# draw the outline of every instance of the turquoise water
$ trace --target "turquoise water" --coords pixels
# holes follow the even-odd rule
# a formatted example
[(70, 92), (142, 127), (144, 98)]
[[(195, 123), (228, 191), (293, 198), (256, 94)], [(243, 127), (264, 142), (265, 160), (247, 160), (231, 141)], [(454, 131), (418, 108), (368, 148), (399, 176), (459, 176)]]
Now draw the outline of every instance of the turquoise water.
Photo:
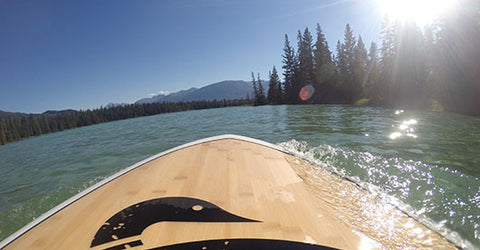
[(278, 144), (293, 152), (304, 156), (368, 187), (372, 190), (394, 198), (395, 204), (436, 229), (480, 248), (480, 119), (448, 113), (409, 111), (335, 105), (306, 105), (296, 106), (238, 107), (165, 114), (113, 122), (51, 134), (26, 140), (0, 147), (0, 240), (6, 237), (51, 208), (102, 179), (149, 156), (184, 143), (206, 137), (227, 133), (243, 135)]

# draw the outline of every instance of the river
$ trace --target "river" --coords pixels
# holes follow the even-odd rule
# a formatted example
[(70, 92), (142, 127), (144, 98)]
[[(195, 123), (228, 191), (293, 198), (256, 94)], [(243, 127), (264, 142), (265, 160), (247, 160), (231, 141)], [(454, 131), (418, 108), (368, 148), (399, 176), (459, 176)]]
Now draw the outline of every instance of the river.
[(29, 139), (0, 147), (0, 240), (6, 237), (51, 208), (102, 179), (149, 156), (196, 139), (223, 134), (238, 134), (274, 143), (352, 180), (383, 197), (387, 197), (396, 206), (437, 230), (454, 238), (457, 244), (473, 244), (473, 248), (480, 248), (480, 118), (465, 116), (451, 113), (402, 110), (336, 105), (302, 105), (288, 106), (237, 107), (164, 114), (113, 122), (75, 129)]

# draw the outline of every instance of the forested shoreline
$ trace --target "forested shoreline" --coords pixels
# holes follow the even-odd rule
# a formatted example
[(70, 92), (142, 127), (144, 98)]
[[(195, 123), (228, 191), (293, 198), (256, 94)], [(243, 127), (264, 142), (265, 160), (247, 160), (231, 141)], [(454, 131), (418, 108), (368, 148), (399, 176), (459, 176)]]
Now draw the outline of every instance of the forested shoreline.
[(399, 21), (384, 19), (380, 36), (381, 45), (371, 42), (368, 50), (360, 34), (356, 37), (350, 25), (346, 23), (343, 41), (337, 41), (334, 54), (330, 49), (320, 24), (317, 24), (315, 41), (308, 28), (298, 32), (296, 49), (285, 34), (282, 57), (283, 82), (274, 66), (269, 74), (269, 87), (266, 94), (261, 83), (260, 74), (252, 75), (254, 94), (253, 99), (191, 102), (181, 103), (154, 103), (138, 105), (133, 104), (124, 106), (82, 111), (73, 111), (56, 114), (29, 115), (0, 120), (0, 145), (31, 137), (78, 127), (131, 118), (181, 111), (244, 105), (287, 104), (342, 104), (369, 105), (390, 108), (417, 109), (427, 109), (460, 113), (470, 115), (480, 115), (480, 3), (473, 0), (462, 0), (457, 9), (451, 14), (428, 26), (420, 27), (413, 22)]
[(463, 0), (451, 14), (426, 27), (419, 27), (413, 22), (384, 19), (380, 36), (380, 45), (372, 42), (367, 50), (361, 35), (356, 36), (348, 23), (345, 28), (343, 41), (337, 41), (335, 55), (330, 49), (319, 23), (316, 27), (316, 40), (307, 27), (304, 31), (298, 31), (296, 49), (285, 34), (282, 58), (283, 82), (279, 78), (275, 65), (269, 75), (269, 90), (267, 96), (259, 89), (260, 75), (252, 76), (254, 84), (254, 105), (273, 104), (298, 104), (305, 103), (328, 104), (347, 104), (368, 105), (395, 108), (448, 111), (476, 116), (480, 114), (480, 3), (472, 0)]
[(8, 143), (17, 141), (31, 137), (57, 132), (69, 129), (81, 127), (108, 122), (146, 116), (183, 111), (248, 105), (252, 105), (252, 100), (248, 99), (239, 99), (241, 100), (201, 101), (174, 103), (159, 103), (135, 104), (106, 108), (82, 111), (69, 111), (56, 114), (33, 114), (5, 119), (0, 119), (0, 145), (4, 145)]

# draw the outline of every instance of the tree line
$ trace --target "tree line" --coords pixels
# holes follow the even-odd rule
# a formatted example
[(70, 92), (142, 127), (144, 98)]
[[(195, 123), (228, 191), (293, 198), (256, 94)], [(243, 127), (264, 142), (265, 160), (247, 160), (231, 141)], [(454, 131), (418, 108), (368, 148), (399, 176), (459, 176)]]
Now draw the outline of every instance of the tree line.
[(53, 115), (32, 115), (7, 119), (0, 119), (0, 145), (26, 138), (59, 131), (106, 122), (164, 113), (211, 108), (247, 105), (316, 103), (321, 104), (343, 104), (372, 105), (392, 108), (444, 110), (480, 116), (480, 2), (475, 0), (460, 0), (455, 12), (437, 21), (437, 23), (421, 28), (412, 22), (403, 22), (385, 19), (380, 34), (380, 46), (372, 42), (367, 50), (361, 35), (355, 36), (349, 23), (345, 27), (343, 42), (337, 41), (335, 55), (330, 49), (320, 25), (316, 26), (315, 40), (307, 27), (303, 32), (298, 31), (296, 49), (291, 43), (287, 34), (285, 36), (282, 56), (283, 82), (274, 66), (269, 73), (269, 86), (266, 96), (259, 74), (252, 76), (254, 94), (253, 99), (193, 102), (183, 103), (156, 103), (137, 105), (130, 105), (92, 110), (67, 112)]
[[(296, 49), (291, 43), (286, 34), (282, 56), (283, 81), (280, 80), (275, 66), (269, 73), (269, 86), (268, 95), (263, 100), (262, 94), (254, 84), (255, 105), (270, 104), (299, 104), (303, 103), (372, 105), (393, 108), (445, 110), (471, 115), (480, 115), (480, 2), (471, 0), (462, 0), (455, 12), (438, 20), (433, 24), (421, 28), (411, 21), (384, 20), (380, 36), (380, 46), (373, 42), (369, 45), (368, 51), (361, 35), (355, 36), (350, 25), (346, 24), (343, 41), (337, 41), (334, 55), (330, 50), (321, 26), (317, 23), (315, 40), (307, 27), (303, 32), (298, 31)], [(308, 99), (301, 98), (306, 86), (313, 93)], [(260, 81), (259, 76), (255, 79), (252, 72), (253, 81)]]
[(4, 145), (8, 143), (31, 137), (65, 130), (80, 127), (92, 125), (106, 122), (159, 114), (183, 111), (246, 105), (251, 105), (253, 100), (247, 99), (238, 99), (240, 100), (202, 101), (175, 103), (159, 103), (135, 104), (106, 108), (82, 111), (73, 111), (63, 112), (56, 114), (46, 114), (38, 115), (32, 114), (19, 117), (14, 117), (7, 119), (0, 119), (0, 145)]

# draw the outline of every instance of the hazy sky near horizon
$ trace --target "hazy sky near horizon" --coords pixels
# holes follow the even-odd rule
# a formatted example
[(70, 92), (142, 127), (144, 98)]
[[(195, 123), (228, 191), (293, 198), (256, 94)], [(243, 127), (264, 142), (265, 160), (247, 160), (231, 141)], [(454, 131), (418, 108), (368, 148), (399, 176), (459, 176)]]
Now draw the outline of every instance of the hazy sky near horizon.
[(80, 1), (60, 0), (0, 0), (0, 110), (15, 112), (39, 113), (49, 110), (74, 109), (94, 109), (111, 102), (131, 103), (137, 100), (162, 91), (172, 92), (193, 87), (200, 87), (224, 80), (250, 80), (250, 72), (259, 72), (263, 79), (267, 79), (268, 73), (274, 65), (280, 70), (285, 33), (289, 36), (291, 43), (296, 46), (297, 31), (308, 27), (315, 39), (316, 22), (321, 25), (333, 53), (337, 40), (343, 41), (343, 34), (346, 23), (350, 24), (356, 36), (361, 35), (368, 49), (370, 42), (378, 40), (382, 17), (374, 0), (291, 0), (287, 1), (265, 0), (147, 0), (140, 1), (108, 0), (84, 0)]

